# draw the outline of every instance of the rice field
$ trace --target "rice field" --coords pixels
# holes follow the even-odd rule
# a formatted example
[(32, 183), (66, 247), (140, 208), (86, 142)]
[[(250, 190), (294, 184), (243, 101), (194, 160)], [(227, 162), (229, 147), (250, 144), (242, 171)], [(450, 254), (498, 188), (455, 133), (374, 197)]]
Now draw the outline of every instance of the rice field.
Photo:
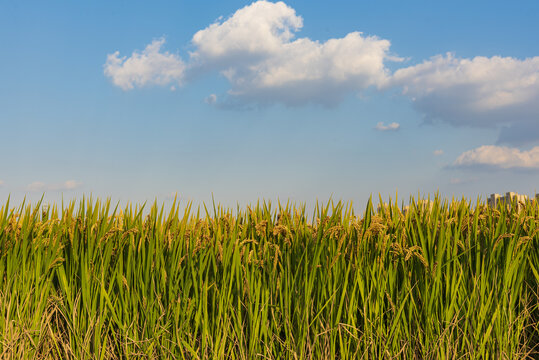
[(182, 212), (176, 201), (170, 210), (154, 204), (149, 210), (134, 206), (116, 207), (108, 201), (88, 200), (44, 207), (40, 204), (10, 206), (9, 201), (0, 208), (0, 359), (528, 359), (539, 358), (539, 205), (535, 201), (492, 209), (480, 202), (474, 207), (468, 199), (449, 201), (436, 196), (430, 206), (413, 198), (406, 212), (396, 200), (375, 210), (370, 200), (361, 214), (355, 214), (352, 205), (339, 202), (316, 206), (314, 213), (307, 214), (304, 206), (264, 203), (234, 211), (215, 205), (194, 209), (189, 205)]

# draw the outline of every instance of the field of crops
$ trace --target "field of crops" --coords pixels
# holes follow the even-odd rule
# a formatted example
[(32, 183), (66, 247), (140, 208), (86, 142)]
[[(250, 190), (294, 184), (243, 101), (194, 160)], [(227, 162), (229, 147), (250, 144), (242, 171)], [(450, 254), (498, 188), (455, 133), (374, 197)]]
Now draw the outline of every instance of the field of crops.
[(8, 202), (0, 209), (0, 359), (451, 359), (511, 359), (539, 357), (539, 205), (533, 200), (517, 212), (515, 204), (492, 209), (482, 204), (473, 207), (466, 200), (449, 202), (436, 197), (431, 206), (413, 201), (405, 214), (395, 202), (374, 210), (370, 201), (362, 214), (354, 214), (351, 206), (332, 202), (307, 215), (303, 207), (264, 203), (235, 212), (216, 206), (180, 212), (177, 205), (165, 210), (154, 205), (148, 212), (130, 206), (116, 210), (109, 202), (83, 200), (63, 206), (23, 205), (11, 208)]

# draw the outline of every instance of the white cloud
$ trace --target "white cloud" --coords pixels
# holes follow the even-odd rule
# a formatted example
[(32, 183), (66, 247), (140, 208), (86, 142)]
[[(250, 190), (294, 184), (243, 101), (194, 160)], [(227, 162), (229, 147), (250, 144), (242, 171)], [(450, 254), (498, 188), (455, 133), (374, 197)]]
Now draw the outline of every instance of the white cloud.
[[(401, 86), (405, 95), (409, 96), (418, 110), (423, 113), (428, 120), (440, 120), (455, 125), (494, 127), (523, 127), (535, 126), (536, 134), (539, 127), (535, 125), (539, 110), (539, 56), (522, 60), (509, 57), (484, 57), (478, 56), (471, 59), (456, 58), (451, 53), (444, 56), (436, 56), (420, 64), (397, 70), (385, 86)], [(518, 142), (517, 138), (513, 139), (502, 133), (499, 140), (507, 142)]]
[(45, 183), (38, 181), (36, 181), (31, 183), (27, 186), (27, 190), (30, 191), (44, 191), (45, 189)]
[(218, 63), (220, 68), (227, 60), (229, 65), (234, 65), (237, 60), (243, 60), (244, 55), (248, 57), (248, 61), (264, 60), (283, 50), (283, 45), (290, 42), (294, 35), (303, 25), (303, 19), (295, 14), (295, 10), (282, 2), (274, 3), (263, 1), (258, 1), (236, 11), (232, 16), (224, 21), (219, 20), (206, 28), (197, 32), (193, 37), (192, 41), (197, 50), (190, 54), (192, 59), (206, 64), (211, 63)]
[(129, 58), (120, 56), (118, 51), (108, 55), (104, 68), (105, 75), (111, 78), (112, 82), (124, 90), (130, 90), (136, 87), (142, 87), (148, 85), (169, 85), (173, 83), (181, 85), (185, 70), (185, 65), (181, 58), (177, 55), (161, 50), (165, 40), (162, 38), (153, 41), (141, 52), (134, 51)]
[(83, 184), (80, 182), (78, 182), (74, 180), (68, 180), (66, 181), (58, 186), (57, 186), (56, 190), (73, 190), (81, 186)]
[[(343, 37), (321, 41), (296, 36), (303, 26), (304, 21), (293, 8), (282, 2), (257, 1), (238, 10), (227, 18), (221, 18), (192, 36), (189, 60), (185, 62), (177, 55), (163, 50), (164, 39), (153, 40), (142, 52), (136, 51), (128, 57), (121, 57), (118, 51), (108, 55), (104, 71), (115, 85), (127, 90), (148, 85), (168, 86), (172, 91), (183, 82), (211, 72), (219, 72), (231, 85), (226, 96), (218, 98), (212, 94), (205, 101), (223, 108), (237, 108), (276, 103), (294, 106), (315, 103), (332, 106), (351, 93), (358, 93), (370, 87), (381, 89), (402, 88), (404, 94), (411, 99), (416, 109), (424, 115), (427, 121), (439, 120), (457, 126), (491, 127), (500, 129), (499, 143), (517, 144), (539, 141), (539, 72), (539, 56), (524, 59), (496, 56), (490, 57), (458, 58), (451, 54), (435, 56), (418, 64), (400, 69), (391, 75), (384, 62), (403, 60), (390, 54), (390, 41), (358, 32), (350, 32)], [(382, 124), (380, 130), (395, 130)]]
[(524, 169), (539, 169), (539, 146), (534, 147), (531, 149), (526, 151), (522, 151), (516, 148), (501, 146), (489, 145), (485, 145), (475, 149), (464, 152), (455, 160), (454, 165), (462, 167), (480, 166), (484, 166), (505, 169), (519, 168)]
[(378, 122), (376, 126), (375, 127), (376, 130), (381, 131), (395, 131), (399, 129), (401, 124), (394, 122), (387, 125), (386, 124), (385, 126), (383, 122)]
[(210, 94), (209, 96), (204, 99), (205, 103), (211, 105), (215, 104), (217, 101), (217, 95), (213, 94)]
[(64, 182), (56, 184), (47, 184), (43, 182), (39, 181), (33, 182), (26, 187), (27, 191), (37, 192), (37, 191), (41, 192), (48, 191), (68, 191), (76, 189), (80, 187), (83, 183), (73, 180), (68, 180)]
[(5, 183), (3, 180), (0, 180), (0, 187), (2, 187)]
[(444, 151), (440, 149), (438, 149), (433, 152), (433, 153), (435, 156), (439, 156), (443, 155)]
[(118, 52), (108, 55), (105, 67), (105, 73), (115, 85), (127, 90), (151, 84), (168, 85), (172, 82), (180, 82), (186, 77), (192, 78), (216, 70), (227, 79), (231, 86), (228, 92), (229, 103), (237, 104), (259, 104), (282, 103), (289, 105), (299, 105), (311, 102), (334, 106), (349, 93), (361, 91), (370, 86), (379, 86), (388, 80), (388, 72), (384, 65), (385, 60), (393, 61), (398, 60), (388, 54), (390, 42), (373, 36), (365, 36), (359, 32), (352, 32), (343, 37), (321, 42), (307, 38), (295, 38), (295, 34), (303, 27), (303, 19), (295, 13), (294, 9), (282, 2), (257, 1), (236, 11), (230, 18), (222, 19), (195, 33), (192, 39), (193, 48), (187, 66), (179, 56), (161, 50), (164, 40), (155, 40), (141, 53), (135, 51), (129, 58), (121, 57)]
[(347, 93), (360, 91), (372, 85), (378, 86), (387, 81), (387, 70), (384, 65), (384, 61), (389, 59), (388, 52), (391, 42), (372, 36), (364, 36), (359, 32), (352, 32), (341, 38), (320, 42), (305, 38), (294, 39), (295, 33), (303, 27), (303, 19), (295, 13), (294, 9), (281, 2), (276, 3), (258, 1), (237, 11), (229, 18), (221, 22), (217, 22), (196, 33), (191, 40), (196, 49), (191, 54), (191, 63), (193, 70), (210, 69), (218, 70), (232, 84), (228, 94), (240, 102), (253, 103), (283, 103), (289, 105), (299, 105), (311, 102), (333, 105), (340, 101)]

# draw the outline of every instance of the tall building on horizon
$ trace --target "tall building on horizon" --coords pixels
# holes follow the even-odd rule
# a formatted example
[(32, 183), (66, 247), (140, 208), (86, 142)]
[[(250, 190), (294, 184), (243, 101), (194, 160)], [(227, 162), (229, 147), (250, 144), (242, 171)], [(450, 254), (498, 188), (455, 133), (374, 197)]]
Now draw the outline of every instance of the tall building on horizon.
[[(491, 194), (487, 200), (488, 206), (495, 208), (498, 206), (498, 203), (502, 202), (507, 205), (512, 206), (513, 202), (516, 202), (517, 210), (521, 208), (521, 203), (525, 203), (529, 198), (527, 195), (523, 195), (513, 192), (506, 192), (505, 196), (495, 193)], [(534, 198), (539, 199), (539, 194), (536, 194)]]

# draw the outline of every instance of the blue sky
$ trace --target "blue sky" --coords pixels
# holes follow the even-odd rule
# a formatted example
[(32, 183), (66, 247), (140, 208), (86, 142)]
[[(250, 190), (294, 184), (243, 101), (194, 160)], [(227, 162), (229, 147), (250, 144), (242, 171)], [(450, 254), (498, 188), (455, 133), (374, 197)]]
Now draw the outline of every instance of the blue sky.
[(44, 192), (47, 201), (78, 198), (84, 194), (137, 203), (156, 200), (168, 202), (176, 191), (183, 200), (210, 202), (212, 192), (216, 200), (228, 206), (244, 205), (260, 198), (311, 202), (331, 198), (352, 201), (361, 208), (371, 193), (386, 198), (398, 191), (401, 199), (417, 193), (476, 198), (494, 192), (515, 191), (531, 195), (537, 188), (539, 177), (539, 37), (538, 1), (454, 1), (445, 3), (426, 1), (329, 2), (289, 1), (285, 3), (236, 1), (107, 1), (82, 2), (60, 1), (5, 1), (0, 4), (0, 127), (0, 200), (39, 199)]

